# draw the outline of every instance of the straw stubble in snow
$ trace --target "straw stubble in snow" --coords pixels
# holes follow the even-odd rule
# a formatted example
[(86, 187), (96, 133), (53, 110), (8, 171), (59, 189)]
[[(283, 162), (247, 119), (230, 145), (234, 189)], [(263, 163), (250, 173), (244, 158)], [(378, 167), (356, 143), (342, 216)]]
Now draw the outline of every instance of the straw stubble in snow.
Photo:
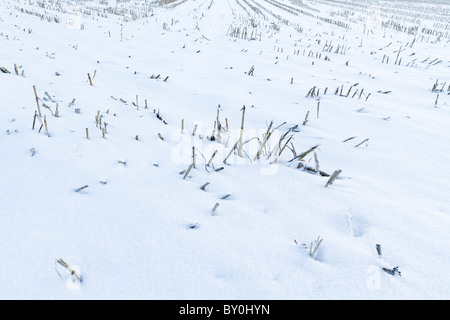
[(0, 111), (0, 220), (1, 298), (104, 299), (414, 299), (419, 298), (448, 299), (448, 229), (450, 224), (446, 177), (450, 175), (448, 151), (450, 62), (445, 54), (450, 44), (448, 4), (416, 1), (405, 7), (401, 1), (363, 3), (355, 1), (217, 0), (139, 2), (91, 1), (0, 1), (0, 94), (3, 102)]

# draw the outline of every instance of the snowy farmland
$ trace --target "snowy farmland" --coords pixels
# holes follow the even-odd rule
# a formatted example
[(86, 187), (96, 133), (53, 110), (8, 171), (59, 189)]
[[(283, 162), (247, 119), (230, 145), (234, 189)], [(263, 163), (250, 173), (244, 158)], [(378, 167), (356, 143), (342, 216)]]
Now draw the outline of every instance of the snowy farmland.
[(367, 0), (148, 0), (140, 1), (110, 0), (0, 0), (0, 299), (450, 299), (450, 5), (447, 1)]

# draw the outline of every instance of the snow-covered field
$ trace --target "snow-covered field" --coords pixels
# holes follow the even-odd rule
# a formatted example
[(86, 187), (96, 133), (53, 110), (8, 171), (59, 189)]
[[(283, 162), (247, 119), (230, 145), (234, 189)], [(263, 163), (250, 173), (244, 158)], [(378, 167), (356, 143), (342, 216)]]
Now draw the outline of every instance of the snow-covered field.
[(0, 299), (450, 299), (450, 4), (443, 1), (226, 0), (88, 1), (52, 0), (0, 0)]

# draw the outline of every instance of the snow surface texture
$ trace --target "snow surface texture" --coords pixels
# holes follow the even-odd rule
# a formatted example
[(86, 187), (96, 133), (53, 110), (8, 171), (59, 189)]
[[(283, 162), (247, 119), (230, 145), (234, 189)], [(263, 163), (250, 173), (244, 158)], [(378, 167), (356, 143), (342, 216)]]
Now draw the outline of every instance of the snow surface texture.
[[(450, 53), (449, 5), (441, 2), (369, 1), (229, 0), (127, 1), (50, 1), (0, 0), (0, 18), (0, 299), (450, 299), (450, 202), (449, 198), (450, 158)], [(325, 187), (335, 170), (343, 170), (332, 183)], [(241, 126), (244, 111), (244, 131)]]

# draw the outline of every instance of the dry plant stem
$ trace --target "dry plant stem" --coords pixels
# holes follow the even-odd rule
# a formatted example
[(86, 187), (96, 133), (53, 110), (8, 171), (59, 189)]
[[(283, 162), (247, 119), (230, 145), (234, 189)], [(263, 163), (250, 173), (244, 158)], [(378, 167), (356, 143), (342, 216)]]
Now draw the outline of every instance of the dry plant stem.
[(88, 188), (88, 185), (85, 185), (81, 187), (76, 189), (75, 192), (79, 192), (84, 189)]
[(322, 243), (323, 239), (320, 239), (320, 235), (315, 241), (311, 243), (309, 255), (310, 255), (314, 260), (316, 256), (321, 243)]
[[(282, 127), (282, 126), (286, 124), (286, 121), (280, 124), (280, 125), (275, 128), (275, 130), (277, 130)], [(287, 135), (287, 133), (284, 134)]]
[(241, 127), (239, 143), (238, 155), (241, 156), (242, 156), (243, 137), (244, 126), (245, 116), (245, 111), (246, 107), (244, 106), (243, 105), (242, 112), (242, 116)]
[(204, 191), (205, 191), (205, 188), (211, 183), (208, 182), (204, 184), (200, 189)]
[[(291, 135), (288, 139), (287, 141), (282, 148), (281, 148), (279, 153), (278, 156), (281, 156), (282, 153), (286, 147), (293, 137), (293, 135)], [(281, 140), (280, 143), (282, 142)]]
[(216, 155), (218, 151), (219, 150), (215, 150), (207, 164), (207, 166), (211, 166), (209, 165), (213, 162), (212, 161)]
[(280, 149), (280, 147), (281, 141), (275, 146), (277, 147), (273, 150), (269, 152), (271, 153), (268, 154), (266, 159), (268, 159), (274, 154), (275, 154), (275, 158), (273, 162), (271, 163), (277, 163), (278, 159), (278, 153)]
[(270, 131), (273, 124), (273, 122), (271, 122), (268, 128), (263, 141), (256, 155), (253, 160), (254, 161), (260, 158), (261, 153), (267, 143), (267, 142), (270, 138), (274, 130)]
[(376, 249), (378, 254), (381, 259), (382, 257), (381, 245), (380, 244), (376, 244)]
[(306, 114), (303, 124), (304, 125), (306, 125), (309, 120), (309, 110)]
[(241, 140), (238, 140), (230, 151), (226, 158), (225, 158), (223, 162), (226, 164), (226, 162), (231, 155), (238, 146), (238, 145), (240, 141)]
[(364, 88), (363, 88), (360, 93), (359, 98), (360, 100), (362, 96), (364, 91)]
[(350, 86), (350, 87), (347, 93), (346, 97), (348, 97), (349, 96), (351, 91), (353, 87), (354, 86)]
[(44, 124), (47, 137), (48, 136), (49, 136), (47, 123), (45, 114), (44, 116)]
[(217, 111), (216, 121), (217, 125), (217, 135), (216, 140), (220, 143), (221, 140), (220, 133), (222, 126), (219, 119), (220, 111), (220, 106), (219, 104)]
[(215, 138), (216, 126), (217, 128), (217, 123), (215, 120), (213, 129), (210, 140), (213, 141), (218, 140)]
[(362, 142), (355, 146), (355, 148), (358, 147), (368, 141), (369, 139), (368, 138), (362, 141)]
[(340, 170), (336, 170), (331, 176), (327, 182), (325, 186), (326, 187), (327, 187), (332, 184), (333, 184), (334, 180), (335, 181), (342, 171), (342, 170), (338, 169)]
[(213, 216), (215, 212), (219, 206), (219, 203), (216, 203), (213, 208), (212, 210), (212, 214)]
[(40, 107), (39, 103), (39, 99), (37, 95), (36, 87), (33, 85), (34, 92), (36, 101), (37, 107), (39, 118), (43, 117), (42, 116)]
[(51, 102), (55, 103), (55, 102), (51, 96), (48, 92), (44, 92), (44, 93), (48, 98)]
[(346, 142), (354, 139), (358, 137), (357, 136), (353, 136), (353, 137), (348, 138), (343, 141), (344, 142)]
[(297, 156), (288, 162), (291, 162), (295, 160), (299, 160), (299, 161), (303, 159), (305, 157), (310, 153), (314, 151), (315, 149), (319, 147), (319, 145), (317, 145), (310, 148), (310, 149), (301, 154)]
[(61, 258), (56, 261), (56, 262), (68, 270), (72, 276), (73, 276), (81, 282), (82, 280), (82, 279), (81, 275), (74, 270), (69, 264), (62, 259)]
[(294, 146), (292, 142), (290, 142), (290, 146), (288, 145), (287, 147), (292, 153), (294, 157), (293, 159), (288, 162), (291, 162), (297, 158), (297, 153)]
[(100, 111), (99, 109), (95, 118), (96, 122), (96, 127), (98, 127), (100, 118)]
[(400, 52), (401, 54), (402, 47), (400, 47), (400, 50), (399, 48), (395, 63), (393, 64), (397, 65), (398, 63)]
[(37, 112), (35, 109), (35, 112), (33, 122), (32, 128), (34, 131), (35, 127), (35, 123), (37, 116)]
[(193, 168), (193, 164), (191, 164), (186, 171), (184, 176), (183, 179), (187, 179), (186, 178), (192, 169)]
[(315, 151), (313, 152), (315, 161), (315, 166), (316, 172), (320, 172), (319, 163), (318, 157), (316, 152)]
[(317, 173), (324, 177), (330, 177), (330, 174), (327, 173), (323, 171), (318, 171), (314, 168), (307, 166), (304, 164), (300, 162), (297, 168), (299, 169), (302, 168), (306, 171), (314, 173)]

